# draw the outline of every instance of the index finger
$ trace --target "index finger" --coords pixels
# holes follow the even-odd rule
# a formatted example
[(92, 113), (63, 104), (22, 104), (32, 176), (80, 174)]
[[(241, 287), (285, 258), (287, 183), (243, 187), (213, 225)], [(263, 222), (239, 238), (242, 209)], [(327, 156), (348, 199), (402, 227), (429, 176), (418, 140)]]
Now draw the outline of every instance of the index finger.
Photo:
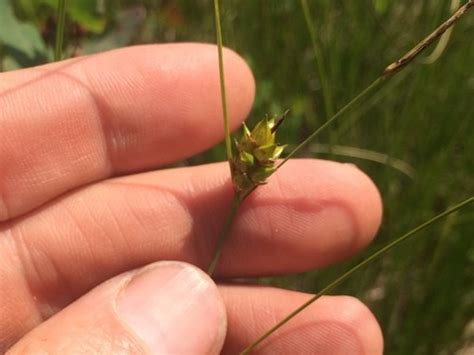
[[(217, 143), (223, 137), (216, 46), (201, 44), (168, 44), (127, 48), (30, 69), (0, 74), (0, 221), (4, 221), (24, 213), (73, 188), (117, 174), (149, 169), (195, 154)], [(224, 53), (230, 126), (235, 129), (246, 116), (253, 100), (254, 84), (251, 72), (242, 59), (231, 50)]]

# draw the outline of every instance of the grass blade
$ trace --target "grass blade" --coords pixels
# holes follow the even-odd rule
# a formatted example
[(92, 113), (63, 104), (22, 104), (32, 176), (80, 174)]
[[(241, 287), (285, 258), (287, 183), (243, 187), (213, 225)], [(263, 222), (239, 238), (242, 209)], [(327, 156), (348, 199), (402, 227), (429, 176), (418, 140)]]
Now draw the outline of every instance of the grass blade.
[(58, 0), (57, 16), (56, 35), (55, 45), (54, 58), (55, 61), (60, 61), (62, 58), (63, 44), (64, 38), (65, 18), (66, 0)]
[(218, 261), (226, 238), (229, 233), (231, 226), (240, 205), (241, 201), (235, 193), (234, 193), (232, 201), (230, 210), (227, 216), (221, 231), (218, 237), (216, 245), (215, 250), (210, 263), (207, 270), (207, 274), (212, 277), (215, 271), (216, 266)]
[[(428, 56), (419, 60), (423, 64), (428, 64), (426, 65), (432, 64), (438, 60), (441, 56), (445, 50), (449, 42), (453, 28), (451, 27), (441, 36), (436, 47), (434, 49), (432, 53)], [(460, 0), (451, 0), (451, 12), (454, 12), (460, 5)]]
[(472, 7), (474, 6), (474, 0), (470, 0), (462, 6), (449, 18), (438, 27), (403, 56), (401, 58), (387, 66), (381, 75), (366, 88), (330, 118), (321, 126), (317, 129), (307, 138), (289, 153), (285, 159), (280, 164), (277, 169), (287, 162), (292, 157), (302, 148), (309, 143), (322, 131), (351, 108), (362, 101), (369, 94), (382, 83), (391, 78), (405, 68), (409, 64), (413, 62), (415, 58), (446, 32), (450, 28)]
[(474, 6), (474, 0), (469, 0), (466, 4), (460, 7), (449, 19), (444, 22), (439, 26), (431, 33), (421, 41), (414, 47), (398, 60), (387, 66), (382, 75), (385, 77), (389, 77), (395, 74), (401, 70), (412, 61), (435, 41), (439, 38), (461, 18), (470, 8)]
[(216, 31), (216, 38), (218, 51), (219, 71), (220, 82), (221, 96), (222, 108), (223, 112), (224, 126), (225, 139), (226, 151), (227, 160), (230, 162), (232, 158), (232, 149), (230, 133), (228, 118), (227, 106), (225, 84), (224, 69), (223, 58), (223, 45), (221, 24), (219, 0), (214, 0), (214, 12)]
[(364, 149), (356, 147), (338, 145), (330, 146), (322, 144), (314, 144), (309, 147), (310, 153), (321, 154), (330, 154), (348, 157), (370, 161), (388, 166), (404, 174), (409, 178), (414, 179), (416, 174), (416, 170), (411, 165), (404, 161), (376, 151)]
[(274, 326), (245, 349), (241, 353), (241, 355), (249, 354), (253, 350), (279, 328), (285, 324), (298, 314), (325, 294), (347, 279), (362, 268), (380, 257), (401, 243), (413, 236), (417, 233), (433, 224), (443, 218), (461, 209), (474, 201), (474, 195), (429, 220), (425, 222), (383, 247), (361, 262), (333, 281), (303, 304)]
[(310, 142), (321, 132), (333, 122), (345, 113), (351, 108), (362, 101), (364, 98), (376, 88), (380, 86), (384, 81), (384, 77), (380, 77), (377, 79), (348, 103), (322, 125), (317, 129), (308, 137), (289, 153), (284, 159), (278, 166), (277, 169), (278, 169), (297, 153), (298, 151)]

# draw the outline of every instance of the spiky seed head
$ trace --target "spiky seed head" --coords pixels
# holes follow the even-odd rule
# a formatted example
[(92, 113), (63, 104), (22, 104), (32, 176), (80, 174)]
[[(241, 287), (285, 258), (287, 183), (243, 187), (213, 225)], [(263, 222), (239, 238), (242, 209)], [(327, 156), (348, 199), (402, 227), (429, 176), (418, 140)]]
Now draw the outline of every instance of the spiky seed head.
[[(277, 117), (265, 118), (258, 122), (251, 131), (245, 124), (243, 124), (243, 134), (240, 140), (235, 140), (236, 153), (231, 163), (233, 183), (235, 191), (241, 196), (245, 196), (251, 190), (258, 185), (265, 184), (267, 179), (276, 169), (276, 163), (286, 146), (275, 143), (275, 124)], [(277, 124), (281, 123), (282, 117), (279, 117)]]

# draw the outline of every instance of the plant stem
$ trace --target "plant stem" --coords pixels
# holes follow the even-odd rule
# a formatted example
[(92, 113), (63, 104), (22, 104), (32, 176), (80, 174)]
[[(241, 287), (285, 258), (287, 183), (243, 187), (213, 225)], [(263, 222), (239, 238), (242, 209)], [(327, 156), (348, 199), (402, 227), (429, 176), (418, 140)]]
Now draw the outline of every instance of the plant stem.
[[(226, 151), (226, 156), (230, 166), (231, 177), (233, 172), (231, 163), (233, 156), (228, 118), (224, 71), (223, 54), (223, 45), (220, 12), (219, 0), (214, 0), (214, 12), (216, 31), (216, 37), (218, 53), (219, 75), (220, 83), (221, 101), (224, 123), (224, 128)], [(230, 210), (227, 216), (221, 231), (218, 237), (214, 252), (210, 263), (207, 270), (208, 275), (212, 277), (214, 273), (218, 261), (225, 241), (235, 216), (242, 200), (238, 195), (234, 189)]]
[(384, 77), (380, 77), (377, 79), (348, 103), (322, 125), (317, 129), (308, 137), (288, 154), (284, 159), (277, 167), (278, 169), (284, 164), (292, 157), (303, 147), (316, 137), (317, 135), (334, 121), (341, 116), (351, 108), (358, 103), (370, 93), (374, 89), (384, 82)]
[(466, 4), (462, 6), (447, 20), (439, 26), (429, 35), (421, 41), (401, 58), (387, 66), (381, 75), (366, 88), (316, 130), (285, 157), (285, 158), (277, 167), (276, 171), (302, 148), (317, 136), (321, 131), (327, 127), (334, 121), (341, 116), (353, 106), (361, 101), (375, 88), (398, 73), (414, 60), (420, 53), (428, 47), (445, 32), (471, 8), (474, 6), (474, 0), (469, 0)]
[[(452, 27), (445, 32), (440, 38), (437, 45), (434, 49), (432, 53), (428, 56), (420, 60), (420, 63), (430, 65), (437, 61), (441, 56), (445, 50), (449, 42), (453, 28)], [(460, 5), (460, 0), (451, 0), (451, 4), (450, 8), (451, 14), (458, 9)]]
[(390, 167), (404, 174), (409, 178), (414, 179), (417, 171), (409, 164), (404, 161), (376, 151), (358, 148), (357, 147), (337, 145), (329, 146), (322, 144), (314, 144), (309, 146), (309, 151), (312, 153), (324, 153), (337, 155), (366, 160), (382, 164)]
[(219, 0), (214, 0), (214, 10), (216, 30), (216, 36), (218, 51), (219, 73), (220, 80), (221, 98), (224, 122), (225, 143), (226, 147), (226, 155), (229, 162), (233, 159), (230, 132), (228, 118), (227, 106), (225, 84), (224, 69), (223, 58), (223, 53), (222, 49), (223, 45), (221, 23), (220, 15)]
[(387, 66), (382, 75), (385, 77), (390, 77), (398, 72), (411, 62), (422, 52), (444, 33), (472, 7), (474, 6), (474, 0), (469, 0), (466, 4), (462, 6), (449, 18), (439, 26), (430, 34), (421, 41), (414, 47), (398, 60)]
[(54, 58), (55, 61), (60, 61), (62, 58), (63, 42), (64, 38), (65, 18), (66, 0), (58, 0), (57, 16), (56, 35), (55, 45)]
[(228, 234), (233, 221), (239, 207), (242, 201), (235, 192), (233, 196), (230, 209), (220, 233), (218, 237), (214, 253), (208, 268), (207, 271), (208, 275), (212, 277), (213, 275), (218, 261), (225, 241)]
[(333, 281), (320, 291), (274, 326), (250, 345), (240, 353), (241, 355), (248, 354), (273, 333), (282, 326), (322, 296), (347, 279), (357, 271), (378, 258), (390, 250), (419, 232), (441, 219), (457, 211), (471, 203), (474, 202), (474, 195), (440, 214), (425, 222), (383, 247), (339, 277)]

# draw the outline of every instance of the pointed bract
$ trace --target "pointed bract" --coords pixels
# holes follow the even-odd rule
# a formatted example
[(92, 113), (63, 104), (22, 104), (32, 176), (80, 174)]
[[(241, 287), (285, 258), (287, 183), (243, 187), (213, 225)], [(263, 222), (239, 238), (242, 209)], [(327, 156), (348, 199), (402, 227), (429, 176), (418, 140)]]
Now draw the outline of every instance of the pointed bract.
[(245, 124), (243, 124), (243, 134), (240, 140), (235, 140), (236, 153), (231, 163), (234, 189), (241, 197), (246, 196), (250, 191), (258, 185), (265, 184), (267, 179), (276, 169), (275, 164), (286, 146), (275, 143), (275, 132), (272, 130), (275, 125), (275, 117), (270, 118), (266, 117), (255, 125), (251, 132)]

